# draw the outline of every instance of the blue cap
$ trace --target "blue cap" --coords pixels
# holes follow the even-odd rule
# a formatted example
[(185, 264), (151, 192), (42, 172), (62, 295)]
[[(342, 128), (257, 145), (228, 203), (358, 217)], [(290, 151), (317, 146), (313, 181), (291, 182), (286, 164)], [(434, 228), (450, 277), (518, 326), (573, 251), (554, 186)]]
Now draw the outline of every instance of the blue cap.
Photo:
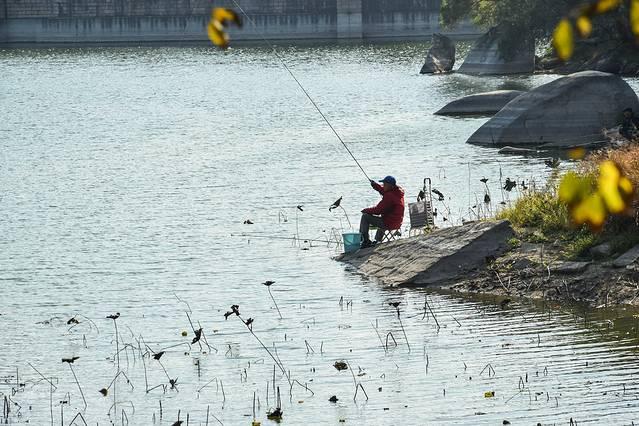
[(378, 181), (381, 182), (386, 183), (394, 185), (396, 185), (396, 179), (392, 176), (388, 175), (390, 176), (386, 176), (383, 180)]

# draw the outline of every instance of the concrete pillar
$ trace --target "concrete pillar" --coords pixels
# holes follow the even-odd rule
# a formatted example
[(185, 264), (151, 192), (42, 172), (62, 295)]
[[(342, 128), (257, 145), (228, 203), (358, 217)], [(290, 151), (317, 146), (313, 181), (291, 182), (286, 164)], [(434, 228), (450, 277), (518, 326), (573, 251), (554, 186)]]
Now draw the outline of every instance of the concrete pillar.
[(362, 15), (362, 0), (336, 0), (337, 10), (336, 9), (337, 21), (337, 38), (340, 39), (352, 38), (357, 39), (361, 39), (363, 34)]

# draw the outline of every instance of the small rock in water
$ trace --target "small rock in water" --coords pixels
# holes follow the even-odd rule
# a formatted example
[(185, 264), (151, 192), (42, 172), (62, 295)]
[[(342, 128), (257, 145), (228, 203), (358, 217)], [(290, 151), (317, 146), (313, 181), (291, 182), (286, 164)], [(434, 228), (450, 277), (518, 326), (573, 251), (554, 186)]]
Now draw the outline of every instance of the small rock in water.
[(507, 305), (511, 302), (511, 299), (507, 299), (509, 298), (502, 300), (500, 303), (500, 307), (503, 309), (505, 309)]

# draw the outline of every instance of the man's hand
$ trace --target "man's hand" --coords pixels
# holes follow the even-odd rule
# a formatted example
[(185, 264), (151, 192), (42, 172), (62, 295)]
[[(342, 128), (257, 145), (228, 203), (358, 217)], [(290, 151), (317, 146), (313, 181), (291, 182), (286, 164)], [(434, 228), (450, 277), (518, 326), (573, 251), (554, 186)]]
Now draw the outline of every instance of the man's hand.
[(371, 179), (369, 179), (369, 181), (372, 187), (375, 188), (375, 181)]

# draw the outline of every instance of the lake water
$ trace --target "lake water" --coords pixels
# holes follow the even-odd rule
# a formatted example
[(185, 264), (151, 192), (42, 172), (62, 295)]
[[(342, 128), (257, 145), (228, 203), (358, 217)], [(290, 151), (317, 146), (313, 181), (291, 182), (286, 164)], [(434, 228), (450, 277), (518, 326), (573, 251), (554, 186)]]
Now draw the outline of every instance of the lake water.
[[(337, 248), (317, 241), (295, 245), (292, 236), (323, 241), (359, 222), (359, 210), (378, 201), (369, 183), (288, 74), (268, 49), (247, 47), (221, 52), (212, 48), (131, 48), (0, 50), (0, 277), (3, 292), (0, 307), (0, 396), (11, 410), (1, 418), (11, 424), (68, 424), (78, 412), (91, 424), (172, 424), (179, 419), (197, 425), (212, 424), (252, 424), (255, 392), (257, 420), (270, 425), (265, 413), (274, 407), (273, 386), (280, 387), (284, 424), (502, 424), (570, 423), (627, 424), (639, 418), (636, 322), (631, 312), (587, 314), (572, 310), (514, 302), (503, 308), (494, 299), (470, 299), (437, 292), (426, 295), (440, 326), (424, 310), (425, 292), (384, 289), (331, 259)], [(464, 140), (487, 119), (433, 117), (432, 112), (461, 95), (503, 88), (531, 89), (557, 76), (489, 77), (418, 75), (427, 46), (418, 42), (382, 45), (280, 47), (281, 55), (373, 178), (394, 174), (412, 200), (428, 176), (447, 199), (438, 203), (438, 225), (444, 226), (484, 214), (470, 209), (485, 197), (482, 177), (488, 178), (493, 210), (517, 196), (500, 190), (500, 176), (543, 186), (550, 172), (542, 158), (499, 156), (495, 150), (466, 145)], [(185, 311), (198, 329), (200, 323), (209, 346), (190, 345), (193, 332)], [(252, 334), (236, 316), (223, 317), (231, 304), (238, 304), (243, 319), (253, 318)], [(283, 319), (269, 296), (264, 280), (276, 281), (271, 288)], [(327, 209), (341, 195), (344, 211)], [(119, 312), (117, 345), (113, 320), (105, 317)], [(334, 361), (346, 361), (351, 368), (338, 372)], [(159, 362), (147, 356), (150, 352), (166, 351)], [(79, 356), (71, 368), (60, 358)], [(391, 302), (400, 302), (401, 324)], [(257, 338), (270, 350), (283, 373)], [(97, 391), (108, 387), (106, 398)], [(172, 390), (168, 379), (178, 379)]]

